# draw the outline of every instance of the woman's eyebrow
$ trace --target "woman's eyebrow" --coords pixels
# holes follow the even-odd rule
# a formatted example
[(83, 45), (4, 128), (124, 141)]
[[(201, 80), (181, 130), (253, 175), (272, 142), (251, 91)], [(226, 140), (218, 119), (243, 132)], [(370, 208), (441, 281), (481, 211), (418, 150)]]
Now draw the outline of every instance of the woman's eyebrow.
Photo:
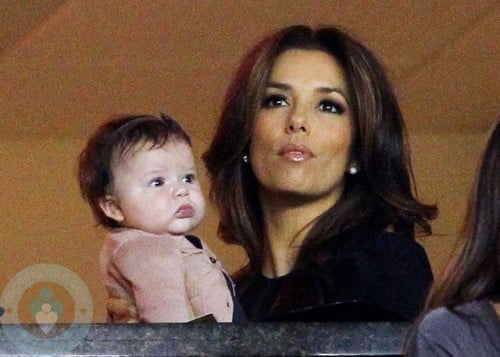
[[(334, 92), (338, 93), (345, 97), (347, 97), (345, 91), (342, 89), (338, 87), (328, 86), (323, 86), (316, 88), (315, 91), (321, 93), (326, 93), (326, 94)], [(291, 90), (292, 86), (291, 85), (279, 82), (269, 82), (267, 85), (268, 88), (273, 88), (285, 90)]]
[(347, 102), (347, 96), (344, 90), (338, 87), (331, 87), (327, 86), (329, 87), (318, 87), (316, 90), (317, 92), (322, 93), (328, 94), (331, 93), (337, 93), (344, 97), (346, 100)]
[(268, 88), (272, 88), (284, 90), (290, 90), (293, 88), (289, 85), (284, 83), (276, 82), (269, 82), (267, 85)]

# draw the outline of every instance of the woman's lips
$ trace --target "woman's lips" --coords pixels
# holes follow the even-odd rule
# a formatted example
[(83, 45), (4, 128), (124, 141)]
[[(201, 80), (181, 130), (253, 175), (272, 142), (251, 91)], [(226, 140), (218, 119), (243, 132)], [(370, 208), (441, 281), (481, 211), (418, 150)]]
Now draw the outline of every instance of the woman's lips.
[(307, 146), (299, 144), (287, 144), (281, 148), (278, 153), (279, 155), (288, 160), (294, 162), (303, 162), (314, 157), (316, 157)]
[(190, 205), (188, 204), (184, 204), (176, 211), (175, 216), (177, 218), (189, 218), (193, 217), (195, 212), (194, 208)]

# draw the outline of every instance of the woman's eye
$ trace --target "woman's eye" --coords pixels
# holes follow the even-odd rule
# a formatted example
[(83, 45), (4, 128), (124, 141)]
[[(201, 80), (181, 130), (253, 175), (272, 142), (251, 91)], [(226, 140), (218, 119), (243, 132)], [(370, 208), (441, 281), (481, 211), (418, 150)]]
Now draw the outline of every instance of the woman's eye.
[(319, 108), (322, 112), (323, 111), (331, 113), (342, 114), (346, 111), (345, 110), (344, 106), (333, 101), (328, 100), (320, 101)]
[(280, 95), (269, 95), (263, 100), (262, 105), (263, 108), (270, 108), (289, 105), (285, 97)]
[(156, 187), (162, 186), (165, 182), (164, 179), (160, 178), (156, 178), (152, 180), (150, 184), (151, 186)]
[(196, 180), (196, 176), (193, 174), (187, 174), (189, 175), (185, 175), (182, 180), (185, 183), (192, 183)]

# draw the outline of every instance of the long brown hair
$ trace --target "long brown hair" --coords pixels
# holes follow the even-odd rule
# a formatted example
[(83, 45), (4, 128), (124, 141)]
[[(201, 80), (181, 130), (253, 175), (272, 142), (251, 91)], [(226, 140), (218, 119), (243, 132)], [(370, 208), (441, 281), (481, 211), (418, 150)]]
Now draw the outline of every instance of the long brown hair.
[(336, 204), (316, 219), (302, 246), (302, 252), (348, 228), (368, 221), (374, 226), (382, 229), (390, 225), (396, 230), (413, 236), (415, 224), (427, 233), (432, 232), (428, 220), (436, 216), (436, 207), (422, 204), (414, 197), (413, 177), (407, 146), (405, 129), (401, 112), (394, 93), (382, 67), (371, 51), (340, 29), (333, 27), (323, 27), (315, 30), (306, 26), (292, 26), (281, 30), (263, 39), (245, 56), (227, 91), (220, 120), (213, 141), (203, 156), (212, 184), (210, 197), (220, 211), (219, 235), (227, 242), (243, 245), (249, 257), (251, 269), (255, 271), (261, 268), (265, 235), (261, 208), (257, 193), (258, 184), (249, 166), (243, 163), (242, 157), (247, 153), (255, 117), (261, 106), (270, 73), (277, 57), (285, 51), (293, 48), (324, 51), (338, 60), (344, 71), (349, 90), (356, 134), (351, 154), (361, 166), (361, 172), (356, 175), (347, 175), (344, 194)]
[(500, 119), (490, 137), (483, 155), (469, 203), (465, 223), (460, 237), (462, 242), (457, 256), (450, 264), (441, 278), (433, 287), (429, 296), (424, 313), (436, 307), (444, 306), (451, 308), (464, 303), (479, 299), (489, 299), (500, 301)]

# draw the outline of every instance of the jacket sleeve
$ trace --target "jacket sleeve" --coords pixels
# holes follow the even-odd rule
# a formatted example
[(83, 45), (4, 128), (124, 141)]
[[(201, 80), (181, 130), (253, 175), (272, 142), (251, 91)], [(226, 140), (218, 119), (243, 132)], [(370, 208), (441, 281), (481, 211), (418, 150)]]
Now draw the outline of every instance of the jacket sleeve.
[(115, 254), (112, 261), (115, 266), (125, 278), (130, 282), (140, 321), (145, 322), (185, 322), (191, 320), (191, 314), (185, 286), (183, 258), (180, 251), (171, 241), (156, 240), (146, 238), (137, 239), (124, 243)]

